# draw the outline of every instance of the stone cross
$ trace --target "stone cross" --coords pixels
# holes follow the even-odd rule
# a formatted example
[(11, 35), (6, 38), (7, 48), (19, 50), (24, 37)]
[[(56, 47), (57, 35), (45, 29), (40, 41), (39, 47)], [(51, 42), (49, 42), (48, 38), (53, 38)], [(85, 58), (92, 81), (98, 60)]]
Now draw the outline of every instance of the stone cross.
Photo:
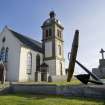
[(104, 59), (104, 53), (105, 51), (101, 48), (100, 54), (101, 52), (102, 56), (102, 59)]

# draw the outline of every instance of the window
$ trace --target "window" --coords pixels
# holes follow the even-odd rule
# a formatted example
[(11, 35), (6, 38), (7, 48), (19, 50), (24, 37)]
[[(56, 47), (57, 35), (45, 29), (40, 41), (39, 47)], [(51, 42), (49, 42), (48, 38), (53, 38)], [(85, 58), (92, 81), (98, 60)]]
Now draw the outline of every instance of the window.
[(60, 61), (60, 75), (64, 74), (62, 72), (62, 63)]
[(59, 30), (57, 30), (57, 34), (60, 39), (61, 37), (61, 31)]
[(1, 50), (0, 58), (4, 63), (5, 61), (5, 48), (3, 46)]
[(46, 34), (45, 32), (46, 35), (46, 39), (48, 36), (48, 30), (46, 30)]
[(49, 36), (52, 36), (52, 29), (50, 27), (49, 32)]
[(30, 74), (31, 74), (32, 70), (32, 53), (30, 52), (28, 52), (27, 57), (27, 73)]
[(61, 31), (59, 31), (59, 36), (61, 39)]
[(57, 34), (59, 38), (59, 30), (57, 30)]
[(6, 39), (7, 38), (3, 37), (2, 42), (4, 43)]
[(61, 55), (61, 45), (58, 45), (59, 55)]
[(8, 62), (8, 47), (6, 48), (5, 57), (5, 62)]
[(40, 56), (41, 55), (37, 54), (36, 59), (36, 71), (40, 71)]
[(48, 29), (47, 29), (45, 33), (46, 37), (47, 38), (51, 36), (52, 36), (52, 29), (50, 28)]

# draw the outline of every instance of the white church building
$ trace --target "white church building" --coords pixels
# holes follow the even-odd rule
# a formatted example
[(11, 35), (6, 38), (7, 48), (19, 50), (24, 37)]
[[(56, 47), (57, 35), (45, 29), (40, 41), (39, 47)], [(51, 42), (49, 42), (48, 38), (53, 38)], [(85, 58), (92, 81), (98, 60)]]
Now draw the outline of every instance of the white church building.
[(39, 42), (35, 40), (25, 36), (5, 26), (0, 34), (0, 81), (14, 81), (18, 82), (31, 81), (52, 81), (61, 80), (65, 78), (64, 56), (64, 48), (63, 33), (63, 29), (64, 29), (60, 22), (56, 17), (56, 13), (55, 15), (54, 11), (51, 11), (49, 15), (50, 17), (46, 20), (43, 23), (41, 27), (42, 29), (42, 43)]

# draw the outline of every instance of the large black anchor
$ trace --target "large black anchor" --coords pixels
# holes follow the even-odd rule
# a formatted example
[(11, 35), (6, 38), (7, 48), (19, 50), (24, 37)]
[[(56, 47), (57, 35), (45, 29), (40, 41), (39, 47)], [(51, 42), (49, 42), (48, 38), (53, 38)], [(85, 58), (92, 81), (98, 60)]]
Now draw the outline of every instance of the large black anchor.
[[(84, 70), (85, 70), (87, 74), (86, 74), (75, 75), (75, 78), (76, 76), (78, 80), (79, 79), (82, 83), (87, 84), (89, 82), (91, 82), (97, 84), (104, 84), (96, 75), (91, 72), (89, 71), (91, 70), (89, 70), (83, 65), (78, 61), (76, 60), (78, 48), (79, 42), (79, 31), (77, 30), (76, 29), (75, 33), (72, 45), (71, 52), (69, 53), (68, 54), (69, 63), (68, 72), (67, 82), (71, 82), (70, 81), (72, 77), (74, 72), (75, 64), (76, 63)], [(90, 80), (90, 76), (94, 79), (95, 80)]]

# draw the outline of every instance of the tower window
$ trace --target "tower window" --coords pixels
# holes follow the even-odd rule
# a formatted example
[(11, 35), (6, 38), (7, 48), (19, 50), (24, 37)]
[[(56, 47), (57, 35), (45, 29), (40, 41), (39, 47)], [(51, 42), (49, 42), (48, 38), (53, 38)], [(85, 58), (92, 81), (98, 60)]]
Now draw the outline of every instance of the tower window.
[(31, 74), (32, 70), (32, 53), (30, 52), (28, 52), (27, 57), (27, 74)]
[(61, 39), (61, 31), (59, 31), (59, 36)]
[(52, 36), (52, 29), (50, 27), (49, 32), (49, 36)]
[(59, 55), (61, 55), (61, 45), (58, 45)]
[(47, 29), (45, 34), (47, 39), (48, 35), (48, 30)]
[(60, 39), (61, 37), (61, 31), (59, 30), (57, 30), (57, 34)]
[(45, 34), (47, 39), (49, 37), (52, 36), (52, 29), (50, 28), (48, 29), (47, 29)]
[(57, 34), (59, 38), (59, 30), (57, 30)]
[(62, 72), (62, 63), (60, 61), (60, 75), (64, 74)]

